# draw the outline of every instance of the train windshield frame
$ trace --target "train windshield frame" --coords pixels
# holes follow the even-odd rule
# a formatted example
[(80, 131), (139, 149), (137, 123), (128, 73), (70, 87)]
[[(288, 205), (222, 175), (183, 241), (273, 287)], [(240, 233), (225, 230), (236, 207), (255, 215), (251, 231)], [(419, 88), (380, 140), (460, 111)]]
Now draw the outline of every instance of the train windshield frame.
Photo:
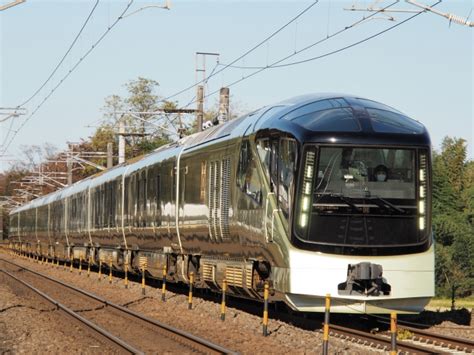
[(430, 233), (430, 175), (428, 150), (417, 147), (403, 147), (344, 145), (306, 145), (304, 150), (301, 173), (294, 219), (297, 244), (326, 252), (361, 255), (375, 255), (399, 252), (401, 248), (412, 250), (426, 249), (429, 243)]

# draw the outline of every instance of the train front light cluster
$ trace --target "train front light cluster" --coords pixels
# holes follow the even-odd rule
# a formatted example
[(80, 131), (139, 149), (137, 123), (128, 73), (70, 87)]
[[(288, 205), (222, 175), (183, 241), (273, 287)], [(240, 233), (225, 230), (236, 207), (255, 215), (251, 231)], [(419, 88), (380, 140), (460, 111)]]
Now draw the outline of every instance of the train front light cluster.
[(313, 178), (314, 174), (315, 152), (314, 150), (307, 150), (305, 158), (304, 173), (303, 177), (302, 186), (300, 207), (299, 226), (302, 228), (306, 228), (308, 224), (309, 219), (309, 215), (311, 212), (311, 198)]
[(427, 201), (427, 196), (426, 192), (427, 182), (427, 157), (425, 153), (421, 153), (419, 159), (419, 204), (418, 208), (419, 220), (418, 226), (420, 231), (426, 230), (426, 223)]

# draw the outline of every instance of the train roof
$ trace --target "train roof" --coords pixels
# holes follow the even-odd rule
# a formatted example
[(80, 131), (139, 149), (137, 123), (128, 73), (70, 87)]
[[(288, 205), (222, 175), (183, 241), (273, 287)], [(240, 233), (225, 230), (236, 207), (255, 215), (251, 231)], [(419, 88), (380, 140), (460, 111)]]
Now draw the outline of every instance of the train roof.
[[(82, 191), (87, 187), (92, 188), (123, 175), (127, 176), (136, 171), (148, 166), (173, 157), (183, 152), (188, 152), (205, 147), (220, 141), (252, 134), (262, 129), (281, 127), (298, 133), (317, 132), (342, 132), (363, 133), (379, 134), (387, 136), (412, 135), (422, 136), (424, 142), (429, 144), (429, 137), (424, 125), (408, 117), (396, 109), (378, 102), (356, 96), (337, 93), (315, 93), (302, 95), (287, 99), (272, 105), (266, 106), (235, 119), (225, 123), (213, 126), (206, 130), (184, 137), (177, 141), (163, 146), (146, 155), (116, 166), (104, 172), (98, 173), (62, 189), (36, 199), (11, 211), (14, 213), (47, 204)], [(360, 122), (361, 117), (351, 117), (340, 113), (349, 110), (354, 111), (365, 112), (365, 119), (371, 122), (369, 132), (365, 132), (367, 125)]]

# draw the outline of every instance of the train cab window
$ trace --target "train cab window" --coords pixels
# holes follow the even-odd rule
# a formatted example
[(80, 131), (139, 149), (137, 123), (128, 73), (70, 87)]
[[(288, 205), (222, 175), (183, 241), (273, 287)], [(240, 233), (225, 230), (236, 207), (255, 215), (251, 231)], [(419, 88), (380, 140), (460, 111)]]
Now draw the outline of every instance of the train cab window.
[(290, 207), (292, 202), (291, 198), (294, 187), (294, 180), (297, 156), (297, 145), (295, 140), (285, 138), (280, 140), (278, 159), (279, 174), (278, 197), (280, 208), (286, 217), (289, 215)]
[(282, 118), (293, 121), (295, 123), (309, 130), (316, 131), (335, 132), (357, 132), (362, 130), (358, 121), (354, 116), (353, 111), (349, 106), (348, 102), (341, 98), (322, 100), (301, 107), (289, 113)]
[(279, 146), (278, 148), (279, 140), (275, 139), (271, 141), (271, 159), (270, 178), (272, 191), (276, 193), (278, 195), (278, 177), (279, 155)]
[(348, 102), (342, 98), (332, 99), (322, 100), (308, 104), (290, 112), (283, 117), (284, 119), (289, 120), (293, 120), (296, 118), (317, 112), (323, 111), (336, 108), (344, 108), (349, 107)]
[(423, 133), (424, 127), (419, 123), (414, 120), (396, 112), (384, 110), (373, 108), (366, 108), (370, 118), (373, 130), (376, 132), (385, 133), (419, 134)]
[(268, 138), (261, 138), (257, 140), (257, 151), (261, 162), (262, 162), (265, 172), (267, 179), (270, 180), (270, 172), (271, 156), (271, 152), (270, 139)]
[(356, 132), (361, 130), (359, 123), (354, 117), (352, 109), (348, 107), (344, 108), (337, 108), (314, 112), (296, 118), (292, 121), (305, 128), (314, 131), (337, 132)]
[(278, 183), (278, 139), (263, 138), (257, 139), (257, 150), (259, 158), (263, 166), (267, 180), (270, 182), (270, 188), (272, 192), (278, 193), (276, 187)]
[(252, 154), (250, 144), (248, 140), (244, 140), (242, 143), (240, 152), (239, 157), (239, 161), (237, 177), (237, 184), (244, 193), (248, 196), (255, 200), (256, 202), (261, 203), (262, 199), (261, 184), (258, 174), (256, 161), (254, 155)]

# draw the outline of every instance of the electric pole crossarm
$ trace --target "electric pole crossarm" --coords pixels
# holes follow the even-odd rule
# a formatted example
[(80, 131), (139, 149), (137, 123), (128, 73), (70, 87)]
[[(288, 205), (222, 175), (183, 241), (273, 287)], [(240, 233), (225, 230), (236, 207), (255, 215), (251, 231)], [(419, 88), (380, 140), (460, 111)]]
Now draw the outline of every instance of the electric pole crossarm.
[(83, 163), (94, 167), (102, 171), (106, 170), (108, 169), (102, 166), (86, 160), (81, 158), (77, 156), (72, 156), (71, 159), (78, 161)]
[(159, 125), (155, 123), (149, 121), (142, 118), (137, 115), (133, 114), (130, 114), (132, 117), (144, 122), (152, 125), (159, 128), (167, 131), (171, 133), (171, 134), (175, 134), (175, 132), (165, 127), (166, 126)]
[(12, 2), (4, 5), (0, 6), (0, 11), (2, 11), (12, 7), (20, 4), (25, 2), (27, 0), (16, 0)]
[(355, 6), (348, 8), (344, 8), (344, 10), (349, 11), (373, 12), (388, 13), (418, 13), (423, 12), (418, 10), (402, 9), (393, 9), (373, 8), (368, 8), (356, 7)]
[(417, 3), (416, 1), (412, 0), (406, 0), (406, 2), (415, 6), (443, 17), (449, 20), (450, 22), (454, 22), (458, 24), (463, 25), (470, 27), (474, 27), (474, 22), (471, 22), (466, 18), (452, 14), (446, 13), (444, 13), (424, 4)]

